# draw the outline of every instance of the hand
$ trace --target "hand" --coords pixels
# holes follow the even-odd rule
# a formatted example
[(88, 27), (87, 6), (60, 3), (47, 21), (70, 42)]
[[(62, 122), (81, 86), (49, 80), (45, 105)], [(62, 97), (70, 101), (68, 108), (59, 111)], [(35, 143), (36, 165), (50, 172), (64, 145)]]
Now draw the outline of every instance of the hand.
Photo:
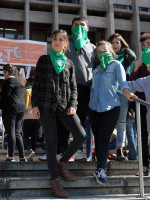
[(40, 117), (40, 112), (38, 107), (34, 107), (32, 110), (32, 114), (34, 118), (39, 119)]
[(71, 106), (68, 110), (67, 114), (70, 115), (74, 115), (76, 112), (77, 111), (73, 108)]
[(125, 88), (123, 91), (126, 97), (129, 101), (135, 101), (131, 99), (134, 98), (132, 97), (137, 98), (137, 97), (133, 92), (132, 94), (129, 90)]
[(135, 63), (134, 70), (132, 71), (137, 72), (139, 68), (142, 64), (142, 60), (137, 60)]

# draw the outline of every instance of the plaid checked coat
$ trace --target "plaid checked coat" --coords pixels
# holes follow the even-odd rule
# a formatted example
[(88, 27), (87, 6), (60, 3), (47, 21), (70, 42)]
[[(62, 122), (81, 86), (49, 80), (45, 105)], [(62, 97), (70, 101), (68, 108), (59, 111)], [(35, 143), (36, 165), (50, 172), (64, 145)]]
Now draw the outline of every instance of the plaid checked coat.
[(44, 55), (39, 58), (39, 59), (37, 63), (32, 90), (32, 96), (31, 100), (32, 104), (32, 108), (37, 106), (39, 108), (40, 112), (47, 112), (52, 114), (65, 115), (67, 114), (68, 108), (72, 107), (76, 109), (77, 109), (77, 88), (75, 75), (74, 66), (72, 62), (72, 61), (67, 58), (66, 60), (66, 64), (64, 69), (61, 73), (57, 74), (53, 66), (49, 55)]

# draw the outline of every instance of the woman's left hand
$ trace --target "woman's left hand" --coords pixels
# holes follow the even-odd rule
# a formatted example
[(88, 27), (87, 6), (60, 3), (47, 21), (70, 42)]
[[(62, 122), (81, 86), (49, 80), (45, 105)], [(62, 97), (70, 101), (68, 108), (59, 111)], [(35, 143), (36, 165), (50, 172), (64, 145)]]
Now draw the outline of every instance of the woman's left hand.
[(70, 115), (74, 115), (76, 112), (77, 111), (73, 108), (71, 106), (68, 110), (67, 114)]
[(124, 89), (123, 91), (126, 97), (129, 101), (135, 101), (131, 98), (135, 97), (133, 98), (137, 98), (137, 96), (133, 93), (131, 93), (128, 89)]

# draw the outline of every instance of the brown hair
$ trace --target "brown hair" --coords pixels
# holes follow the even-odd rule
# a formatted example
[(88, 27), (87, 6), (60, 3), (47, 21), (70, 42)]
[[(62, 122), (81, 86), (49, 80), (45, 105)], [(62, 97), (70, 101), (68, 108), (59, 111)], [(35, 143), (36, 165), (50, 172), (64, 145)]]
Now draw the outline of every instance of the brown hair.
[(129, 45), (127, 43), (120, 34), (116, 33), (114, 34), (113, 34), (108, 38), (108, 42), (112, 43), (112, 41), (114, 38), (118, 39), (121, 43), (121, 48), (125, 48), (123, 47), (128, 48), (129, 48)]
[(96, 46), (97, 47), (102, 45), (106, 45), (110, 48), (109, 49), (112, 53), (113, 58), (117, 57), (116, 56), (115, 52), (114, 51), (110, 42), (103, 40), (101, 41), (99, 41)]
[(69, 47), (69, 41), (67, 32), (64, 30), (57, 30), (53, 32), (52, 37), (51, 35), (52, 40), (55, 39), (58, 33), (62, 33), (65, 40), (67, 44), (65, 49), (62, 51), (65, 53)]
[(9, 75), (12, 76), (10, 75), (17, 77), (18, 77), (18, 78), (20, 82), (22, 87), (25, 87), (26, 83), (26, 81), (21, 75), (15, 66), (11, 64), (7, 64), (3, 66), (3, 70), (8, 71)]
[[(113, 58), (115, 59), (116, 57), (116, 55), (114, 51), (110, 42), (103, 40), (99, 41), (96, 46), (97, 47), (98, 47), (102, 45), (106, 45), (110, 48), (109, 49), (112, 53)], [(94, 62), (94, 66), (93, 69), (94, 69), (100, 64), (97, 54), (96, 54)]]
[(141, 43), (148, 39), (150, 39), (150, 33), (145, 33), (141, 35), (140, 40)]

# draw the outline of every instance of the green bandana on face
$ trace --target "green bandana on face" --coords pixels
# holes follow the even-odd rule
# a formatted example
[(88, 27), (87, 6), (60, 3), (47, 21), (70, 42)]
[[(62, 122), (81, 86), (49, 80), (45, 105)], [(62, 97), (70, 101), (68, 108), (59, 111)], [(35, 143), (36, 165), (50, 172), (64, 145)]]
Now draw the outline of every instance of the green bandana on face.
[(54, 68), (57, 74), (58, 74), (65, 68), (66, 60), (66, 56), (63, 54), (59, 54), (55, 51), (53, 51), (50, 53), (50, 57)]
[(99, 58), (101, 68), (105, 69), (103, 70), (107, 69), (107, 67), (114, 59), (112, 55), (106, 52), (102, 52), (98, 54), (98, 60)]
[(144, 47), (143, 50), (142, 56), (142, 60), (146, 66), (150, 66), (150, 47)]
[(77, 50), (78, 48), (78, 50), (81, 49), (84, 45), (85, 47), (85, 45), (87, 41), (87, 32), (86, 28), (82, 27), (84, 26), (78, 25), (76, 26), (72, 29), (73, 38), (74, 42), (74, 44)]
[(120, 52), (116, 53), (116, 59), (122, 63), (120, 64), (123, 64), (125, 53), (123, 52)]

